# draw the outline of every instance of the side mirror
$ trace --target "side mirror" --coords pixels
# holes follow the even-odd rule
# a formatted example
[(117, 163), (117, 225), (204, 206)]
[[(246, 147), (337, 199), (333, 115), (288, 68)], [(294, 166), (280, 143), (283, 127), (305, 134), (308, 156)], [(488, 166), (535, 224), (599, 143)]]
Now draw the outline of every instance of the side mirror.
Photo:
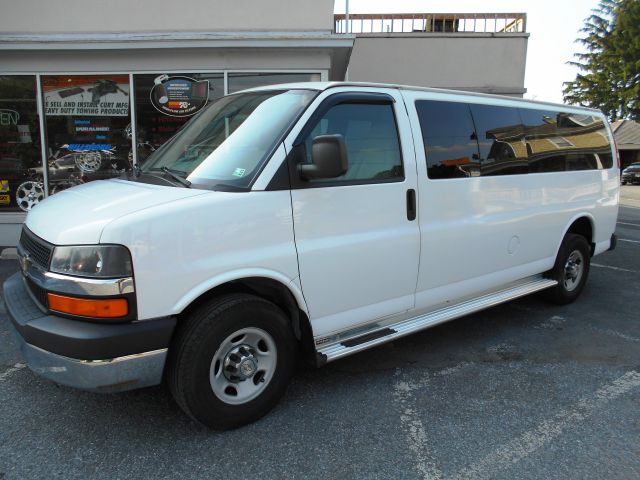
[(312, 144), (312, 159), (313, 163), (303, 163), (298, 165), (298, 170), (301, 177), (305, 180), (327, 178), (335, 178), (340, 176), (347, 172), (348, 168), (348, 161), (346, 145), (343, 135), (338, 134), (333, 135), (323, 135), (314, 138)]

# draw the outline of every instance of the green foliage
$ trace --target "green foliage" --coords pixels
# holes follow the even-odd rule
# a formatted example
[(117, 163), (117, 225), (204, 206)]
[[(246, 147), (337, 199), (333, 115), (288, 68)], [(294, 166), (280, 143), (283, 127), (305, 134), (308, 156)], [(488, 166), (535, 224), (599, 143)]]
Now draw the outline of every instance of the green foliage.
[(564, 83), (564, 100), (569, 103), (601, 109), (612, 121), (621, 118), (640, 120), (640, 0), (601, 0), (591, 16), (585, 20), (585, 24), (581, 31), (586, 35), (576, 41), (585, 48), (585, 53), (575, 54), (577, 61), (569, 63), (578, 67), (580, 71), (574, 81)]

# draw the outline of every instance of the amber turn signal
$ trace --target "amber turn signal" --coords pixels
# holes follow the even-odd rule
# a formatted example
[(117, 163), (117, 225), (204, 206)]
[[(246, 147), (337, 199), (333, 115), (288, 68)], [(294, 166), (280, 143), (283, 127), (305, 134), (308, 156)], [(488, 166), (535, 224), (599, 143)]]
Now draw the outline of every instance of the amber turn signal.
[(102, 299), (98, 300), (77, 298), (64, 296), (48, 293), (49, 309), (62, 313), (85, 317), (108, 318), (125, 317), (128, 313), (128, 303), (126, 299)]

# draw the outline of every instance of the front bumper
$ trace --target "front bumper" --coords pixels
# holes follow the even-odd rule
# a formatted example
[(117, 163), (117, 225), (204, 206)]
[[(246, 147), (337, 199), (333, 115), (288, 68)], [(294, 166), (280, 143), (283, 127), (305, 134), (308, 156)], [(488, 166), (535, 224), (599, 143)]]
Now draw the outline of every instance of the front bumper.
[(169, 344), (177, 320), (171, 317), (117, 324), (107, 324), (93, 323), (44, 314), (30, 296), (21, 273), (16, 273), (3, 284), (3, 295), (7, 311), (21, 351), (28, 366), (36, 373), (57, 383), (83, 389), (104, 392), (123, 391), (157, 384), (161, 382)]
[(624, 182), (630, 183), (632, 184), (636, 183), (640, 183), (640, 176), (636, 176), (635, 174), (623, 174), (620, 179)]

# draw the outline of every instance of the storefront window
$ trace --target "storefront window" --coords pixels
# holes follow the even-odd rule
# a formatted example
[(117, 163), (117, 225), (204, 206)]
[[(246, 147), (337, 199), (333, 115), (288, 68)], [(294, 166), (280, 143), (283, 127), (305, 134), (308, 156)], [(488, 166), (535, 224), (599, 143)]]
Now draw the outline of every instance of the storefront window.
[(89, 181), (114, 177), (131, 168), (131, 141), (129, 75), (64, 75), (62, 76), (43, 76), (42, 80), (47, 138), (49, 193), (54, 194), (59, 191)]
[[(45, 75), (41, 76), (46, 140), (46, 176), (43, 167), (38, 111), (36, 75), (0, 75), (0, 212), (28, 211), (45, 197), (44, 177), (48, 178), (49, 194), (93, 180), (115, 177), (133, 168), (132, 131), (136, 131), (138, 161), (141, 166), (147, 157), (169, 139), (194, 115), (212, 101), (225, 96), (224, 73), (159, 73), (134, 75), (136, 128), (131, 127), (131, 107), (130, 76), (126, 74), (88, 75)], [(320, 73), (237, 72), (228, 74), (227, 94), (254, 87), (295, 82), (320, 81)]]
[(28, 210), (31, 205), (44, 198), (44, 187), (42, 181), (42, 165), (40, 159), (40, 137), (36, 97), (36, 76), (0, 76), (0, 212)]
[(190, 73), (175, 73), (169, 74), (158, 73), (152, 74), (134, 75), (136, 110), (137, 156), (140, 166), (149, 155), (176, 133), (179, 128), (211, 101), (224, 96), (224, 77), (222, 73), (206, 73), (202, 74)]
[(234, 93), (243, 90), (256, 87), (285, 83), (290, 83), (316, 81), (320, 81), (320, 73), (278, 73), (274, 72), (248, 73), (244, 73), (230, 73), (228, 79), (228, 87), (229, 93)]

